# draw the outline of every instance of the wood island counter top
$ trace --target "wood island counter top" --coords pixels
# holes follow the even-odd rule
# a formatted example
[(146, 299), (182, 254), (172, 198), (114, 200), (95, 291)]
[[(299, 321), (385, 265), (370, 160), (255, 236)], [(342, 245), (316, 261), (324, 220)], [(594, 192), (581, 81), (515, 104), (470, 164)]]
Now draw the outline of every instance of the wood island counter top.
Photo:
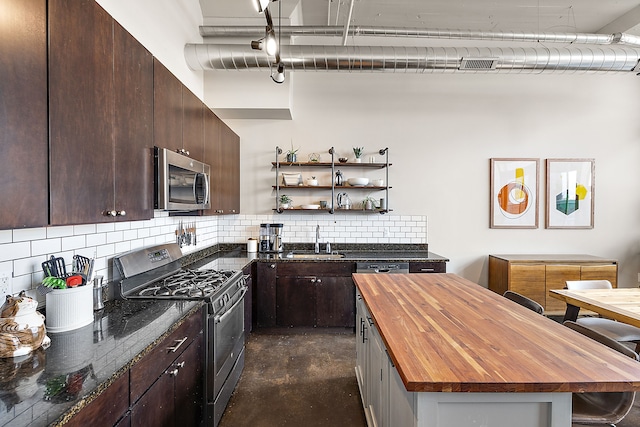
[(407, 391), (420, 392), (575, 392), (640, 390), (640, 363), (622, 355), (559, 324), (455, 274), (353, 274), (355, 282)]

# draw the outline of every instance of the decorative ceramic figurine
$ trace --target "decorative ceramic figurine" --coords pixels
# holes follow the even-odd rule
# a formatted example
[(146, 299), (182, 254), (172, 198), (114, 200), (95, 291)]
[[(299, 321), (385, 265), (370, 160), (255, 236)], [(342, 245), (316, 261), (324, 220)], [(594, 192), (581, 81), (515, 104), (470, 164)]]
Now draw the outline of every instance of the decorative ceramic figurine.
[(33, 299), (27, 296), (23, 291), (16, 297), (7, 294), (6, 301), (0, 309), (0, 357), (4, 358), (22, 356), (30, 353), (34, 350), (40, 347), (47, 348), (50, 343), (50, 338), (46, 335), (45, 322), (44, 324), (45, 317), (40, 313), (36, 311), (38, 303)]

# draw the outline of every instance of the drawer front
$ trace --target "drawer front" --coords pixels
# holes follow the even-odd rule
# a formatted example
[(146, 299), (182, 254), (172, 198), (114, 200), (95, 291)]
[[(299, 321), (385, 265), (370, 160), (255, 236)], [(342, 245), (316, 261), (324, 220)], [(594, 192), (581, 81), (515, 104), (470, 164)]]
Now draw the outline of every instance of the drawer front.
[(446, 273), (446, 262), (409, 262), (409, 273)]
[(142, 395), (171, 364), (203, 331), (203, 316), (202, 309), (192, 315), (187, 319), (173, 332), (168, 336), (130, 369), (130, 376), (131, 402), (132, 404), (139, 399)]
[(80, 427), (90, 425), (99, 419), (102, 425), (115, 425), (126, 413), (129, 407), (129, 373), (128, 371), (117, 379), (101, 394), (92, 402), (90, 403), (69, 421), (68, 425)]
[(355, 262), (281, 262), (277, 264), (277, 276), (299, 276), (350, 277), (353, 272), (355, 272)]

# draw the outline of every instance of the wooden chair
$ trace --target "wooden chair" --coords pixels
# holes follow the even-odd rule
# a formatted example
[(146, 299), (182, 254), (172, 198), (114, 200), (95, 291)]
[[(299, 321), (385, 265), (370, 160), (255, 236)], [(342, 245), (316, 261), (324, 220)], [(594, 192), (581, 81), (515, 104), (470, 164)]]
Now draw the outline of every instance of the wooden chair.
[[(640, 328), (621, 322), (609, 319), (598, 317), (584, 317), (576, 319), (576, 323), (591, 329), (612, 339), (619, 342), (632, 342), (636, 344), (636, 352), (640, 351)], [(607, 280), (579, 280), (575, 281), (566, 281), (566, 287), (570, 290), (599, 289), (612, 289), (611, 283)]]
[[(621, 421), (629, 412), (633, 405), (635, 397), (635, 392), (632, 391), (628, 392), (604, 392), (572, 393), (572, 422), (579, 425), (609, 425), (615, 427), (615, 424)], [(638, 354), (625, 345), (610, 338), (591, 329), (572, 321), (565, 321), (564, 325), (629, 357), (639, 360)]]
[(531, 299), (525, 296), (520, 294), (513, 291), (508, 290), (504, 292), (503, 296), (527, 308), (540, 314), (544, 314), (544, 309), (542, 305)]

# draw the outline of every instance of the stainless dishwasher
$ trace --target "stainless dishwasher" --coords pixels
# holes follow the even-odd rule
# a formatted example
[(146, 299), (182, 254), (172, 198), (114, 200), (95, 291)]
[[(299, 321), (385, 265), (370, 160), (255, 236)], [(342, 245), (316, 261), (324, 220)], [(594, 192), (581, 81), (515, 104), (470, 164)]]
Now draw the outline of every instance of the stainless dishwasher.
[(409, 273), (409, 262), (358, 262), (356, 265), (356, 273), (379, 274), (392, 274)]

